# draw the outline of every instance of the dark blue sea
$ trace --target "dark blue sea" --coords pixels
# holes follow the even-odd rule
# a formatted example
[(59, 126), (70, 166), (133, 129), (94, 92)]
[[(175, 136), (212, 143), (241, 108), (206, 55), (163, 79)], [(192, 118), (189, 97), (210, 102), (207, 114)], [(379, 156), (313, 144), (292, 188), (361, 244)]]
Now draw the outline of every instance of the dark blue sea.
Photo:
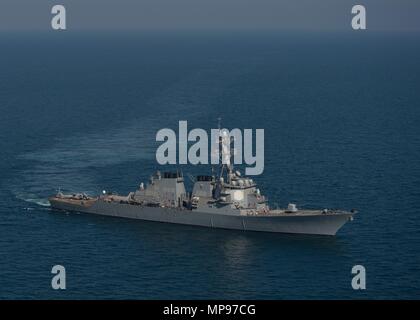
[[(0, 33), (0, 299), (202, 299), (419, 299), (420, 295), (420, 45), (417, 34), (356, 32), (342, 33), (187, 33), (22, 33)], [(155, 163), (156, 132), (163, 128), (178, 129), (178, 120), (187, 120), (190, 128), (216, 129), (218, 116), (226, 128), (265, 128), (265, 169), (263, 174), (254, 178), (273, 206), (284, 206), (293, 201), (301, 207), (357, 209), (359, 213), (333, 237), (271, 234), (209, 229), (50, 211), (47, 198), (58, 190), (99, 194), (103, 189), (124, 194), (136, 189), (156, 169), (166, 170)], [(51, 267), (58, 264), (66, 266), (67, 290), (51, 289)], [(351, 268), (359, 263), (366, 268), (366, 290), (353, 291)], [(209, 167), (181, 166), (185, 173), (209, 173)]]

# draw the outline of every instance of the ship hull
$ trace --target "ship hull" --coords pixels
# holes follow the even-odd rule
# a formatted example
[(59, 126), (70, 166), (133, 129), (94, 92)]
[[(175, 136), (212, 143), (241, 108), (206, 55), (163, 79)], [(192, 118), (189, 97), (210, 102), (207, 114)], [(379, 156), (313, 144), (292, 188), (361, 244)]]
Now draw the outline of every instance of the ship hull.
[(111, 202), (99, 201), (88, 207), (84, 205), (69, 203), (57, 200), (50, 199), (51, 206), (54, 209), (125, 218), (168, 223), (190, 225), (214, 228), (230, 229), (250, 231), (323, 235), (335, 235), (338, 230), (352, 217), (352, 213), (309, 215), (273, 216), (268, 215), (262, 216), (247, 216), (215, 213), (201, 212), (197, 210), (191, 210), (171, 208), (152, 207), (148, 207)]

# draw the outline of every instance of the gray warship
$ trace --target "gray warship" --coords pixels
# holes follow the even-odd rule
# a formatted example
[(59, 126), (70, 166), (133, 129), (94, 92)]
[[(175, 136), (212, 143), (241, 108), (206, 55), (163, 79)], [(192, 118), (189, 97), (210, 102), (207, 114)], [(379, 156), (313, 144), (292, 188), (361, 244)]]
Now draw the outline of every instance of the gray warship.
[(48, 199), (53, 209), (134, 219), (214, 228), (233, 229), (240, 230), (300, 234), (327, 235), (334, 235), (347, 221), (352, 220), (356, 210), (347, 211), (327, 209), (313, 210), (297, 208), (296, 204), (291, 203), (284, 209), (271, 209), (265, 196), (261, 194), (254, 180), (243, 175), (230, 164), (221, 164), (215, 174), (207, 175), (200, 175), (192, 179), (194, 183), (192, 192), (187, 192), (184, 183), (184, 177), (181, 171), (171, 172), (157, 172), (151, 176), (149, 181), (146, 185), (141, 183), (136, 191), (125, 196), (103, 192), (101, 195), (94, 197), (83, 194), (64, 194), (60, 192)]

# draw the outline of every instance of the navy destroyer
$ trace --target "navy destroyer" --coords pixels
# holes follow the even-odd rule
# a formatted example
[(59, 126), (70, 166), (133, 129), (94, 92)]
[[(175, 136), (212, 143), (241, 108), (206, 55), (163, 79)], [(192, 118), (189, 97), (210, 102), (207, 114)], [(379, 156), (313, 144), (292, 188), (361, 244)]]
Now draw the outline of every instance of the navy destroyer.
[(53, 209), (144, 220), (215, 228), (234, 229), (239, 230), (304, 234), (327, 235), (334, 235), (347, 221), (352, 220), (355, 211), (332, 210), (328, 209), (316, 210), (300, 209), (291, 203), (284, 209), (271, 209), (253, 179), (243, 176), (229, 164), (222, 164), (217, 174), (195, 176), (192, 192), (187, 192), (184, 183), (184, 178), (182, 172), (157, 172), (151, 176), (147, 185), (140, 184), (138, 190), (125, 196), (103, 192), (101, 195), (94, 197), (83, 194), (64, 194), (60, 192), (48, 199)]
[(352, 219), (355, 211), (327, 210), (329, 209), (318, 210), (298, 209), (295, 204), (290, 204), (284, 209), (270, 209), (265, 198), (260, 192), (253, 180), (240, 175), (239, 171), (228, 172), (226, 181), (223, 177), (207, 176), (197, 176), (191, 193), (186, 192), (183, 175), (179, 172), (166, 172), (162, 174), (158, 171), (151, 177), (147, 186), (141, 184), (138, 190), (125, 196), (113, 194), (104, 194), (96, 197), (92, 197), (85, 194), (71, 194), (67, 195), (60, 192), (49, 199), (52, 208), (62, 210), (162, 222), (218, 228), (272, 232), (325, 235), (334, 235), (347, 221)]
[(240, 170), (234, 170), (233, 163), (230, 158), (236, 152), (226, 152), (230, 147), (230, 137), (220, 127), (219, 117), (219, 138), (218, 142), (219, 148), (226, 151), (221, 153), (216, 150), (217, 157), (221, 160), (216, 168), (212, 167), (212, 175), (200, 175), (190, 179), (194, 182), (192, 192), (187, 192), (185, 187), (183, 174), (179, 171), (162, 173), (158, 171), (150, 177), (148, 184), (140, 183), (138, 190), (125, 196), (107, 193), (94, 197), (82, 193), (76, 194), (64, 194), (60, 192), (48, 199), (53, 209), (144, 220), (216, 228), (271, 232), (325, 235), (334, 235), (348, 221), (353, 219), (354, 210), (348, 211), (326, 209), (318, 210), (299, 209), (295, 204), (291, 203), (284, 209), (273, 209), (269, 207), (266, 197), (262, 194), (253, 179), (241, 175)]

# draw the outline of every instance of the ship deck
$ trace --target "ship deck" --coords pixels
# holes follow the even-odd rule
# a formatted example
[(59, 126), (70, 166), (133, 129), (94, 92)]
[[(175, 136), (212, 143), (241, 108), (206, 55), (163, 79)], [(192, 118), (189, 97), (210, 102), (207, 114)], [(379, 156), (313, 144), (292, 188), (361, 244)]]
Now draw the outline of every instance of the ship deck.
[(265, 212), (260, 212), (256, 215), (259, 216), (290, 216), (288, 217), (297, 216), (312, 216), (327, 215), (348, 214), (353, 214), (350, 212), (343, 211), (337, 210), (329, 210), (325, 212), (326, 211), (320, 210), (313, 210), (309, 209), (305, 210), (298, 210), (295, 212), (291, 212), (287, 210), (283, 209), (275, 209)]
[(89, 207), (95, 203), (98, 199), (98, 198), (79, 199), (69, 198), (53, 197), (49, 199), (50, 203), (51, 201), (55, 201), (69, 204), (74, 205)]

